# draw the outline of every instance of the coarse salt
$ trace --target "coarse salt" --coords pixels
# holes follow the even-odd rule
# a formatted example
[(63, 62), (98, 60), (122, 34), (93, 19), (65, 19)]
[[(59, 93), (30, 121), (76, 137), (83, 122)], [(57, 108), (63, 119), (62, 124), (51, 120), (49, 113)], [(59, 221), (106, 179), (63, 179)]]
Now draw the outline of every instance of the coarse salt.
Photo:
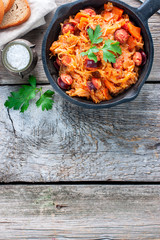
[(27, 48), (24, 46), (20, 44), (15, 44), (11, 46), (10, 46), (7, 52), (7, 61), (9, 65), (13, 68), (17, 70), (21, 70), (25, 69), (28, 65), (30, 61), (30, 54)]

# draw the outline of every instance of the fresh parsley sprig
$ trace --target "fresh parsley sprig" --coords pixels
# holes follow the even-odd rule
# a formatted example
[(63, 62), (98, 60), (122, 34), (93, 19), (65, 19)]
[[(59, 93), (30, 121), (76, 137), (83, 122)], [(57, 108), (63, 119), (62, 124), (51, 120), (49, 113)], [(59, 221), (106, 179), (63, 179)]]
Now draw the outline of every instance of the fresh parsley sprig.
[(36, 106), (39, 107), (41, 106), (42, 107), (42, 111), (44, 111), (46, 109), (47, 111), (51, 109), (52, 109), (53, 104), (54, 102), (52, 98), (52, 97), (54, 93), (53, 91), (49, 90), (47, 90), (43, 95), (42, 93), (40, 99), (36, 102)]
[(98, 51), (100, 50), (96, 47), (91, 47), (88, 51), (84, 52), (81, 53), (82, 57), (83, 56), (87, 55), (89, 59), (94, 60), (96, 63), (98, 61), (97, 57), (94, 53), (100, 52)]
[(81, 53), (82, 57), (83, 56), (87, 55), (90, 60), (94, 60), (96, 62), (98, 61), (97, 57), (95, 53), (100, 52), (98, 51), (103, 51), (103, 57), (104, 61), (112, 63), (115, 63), (116, 61), (116, 57), (118, 57), (118, 54), (122, 54), (121, 47), (120, 49), (120, 44), (117, 40), (116, 42), (112, 40), (108, 39), (109, 40), (105, 40), (105, 43), (103, 47), (101, 48), (97, 48), (97, 46), (93, 46), (93, 44), (98, 44), (102, 42), (103, 40), (103, 38), (100, 38), (102, 34), (100, 25), (97, 25), (95, 30), (94, 32), (92, 28), (90, 28), (87, 30), (89, 37), (89, 38), (91, 42), (91, 47), (88, 51), (84, 52)]
[(48, 90), (44, 93), (42, 93), (42, 86), (41, 88), (37, 88), (36, 85), (36, 79), (34, 76), (30, 76), (28, 81), (30, 85), (22, 85), (22, 86), (18, 91), (12, 92), (11, 91), (11, 96), (9, 96), (7, 101), (6, 101), (4, 105), (8, 108), (12, 108), (15, 110), (19, 110), (20, 108), (20, 112), (24, 113), (28, 108), (29, 106), (30, 100), (35, 99), (36, 95), (40, 92), (41, 95), (38, 101), (36, 102), (36, 106), (39, 107), (41, 106), (42, 107), (42, 111), (47, 110), (47, 111), (53, 108), (52, 107), (54, 102), (52, 98), (52, 97), (54, 94), (54, 92), (50, 90)]
[[(107, 61), (105, 62), (109, 61), (111, 63), (115, 63), (116, 61), (116, 57), (118, 53), (119, 55), (123, 53), (122, 52), (121, 49), (119, 45), (120, 43), (118, 41), (116, 42), (112, 40), (108, 39), (109, 40), (105, 40), (105, 43), (102, 49), (103, 53), (103, 57), (104, 61)], [(116, 54), (113, 54), (114, 53)]]
[(91, 47), (88, 51), (84, 52), (81, 53), (82, 57), (83, 56), (87, 55), (89, 59), (94, 60), (96, 62), (98, 61), (97, 56), (94, 54), (100, 51), (99, 50), (96, 46), (93, 46), (93, 44), (98, 44), (102, 42), (103, 40), (104, 39), (99, 37), (103, 34), (102, 33), (101, 30), (100, 25), (97, 25), (95, 29), (95, 30), (94, 32), (92, 28), (87, 29), (87, 30), (89, 37), (89, 38), (91, 42)]
[(103, 40), (104, 39), (99, 37), (102, 35), (102, 34), (100, 25), (97, 25), (95, 29), (95, 30), (94, 32), (92, 28), (90, 28), (87, 30), (89, 37), (91, 41), (92, 46), (94, 44), (98, 44), (102, 42)]

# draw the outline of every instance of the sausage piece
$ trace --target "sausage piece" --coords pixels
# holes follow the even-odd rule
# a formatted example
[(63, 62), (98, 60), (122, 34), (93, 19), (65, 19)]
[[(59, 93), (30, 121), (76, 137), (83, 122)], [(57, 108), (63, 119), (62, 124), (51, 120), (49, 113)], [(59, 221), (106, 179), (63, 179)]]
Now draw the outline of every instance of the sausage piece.
[(136, 52), (133, 57), (133, 61), (134, 61), (136, 66), (140, 66), (142, 63), (142, 56), (140, 52)]
[(118, 58), (116, 59), (116, 63), (113, 63), (113, 68), (117, 69), (121, 69), (123, 65), (122, 60)]
[(84, 13), (89, 15), (90, 16), (96, 16), (96, 12), (92, 9), (91, 8), (87, 8), (83, 10)]
[(65, 66), (69, 66), (69, 65), (71, 62), (71, 57), (66, 55), (64, 55), (61, 60), (62, 64)]
[(100, 89), (102, 85), (101, 82), (101, 80), (97, 78), (92, 78), (92, 82), (96, 89)]
[(91, 69), (97, 68), (98, 66), (98, 61), (97, 64), (94, 60), (86, 59), (85, 62), (86, 68)]
[(142, 59), (142, 65), (145, 65), (147, 60), (147, 56), (145, 52), (143, 51), (141, 51)]
[(60, 78), (61, 78), (62, 81), (68, 85), (70, 85), (74, 82), (73, 81), (72, 77), (68, 74), (61, 74)]
[(91, 82), (93, 81), (87, 81), (87, 86), (90, 91), (92, 90), (95, 91), (97, 90), (93, 83)]
[(70, 33), (74, 33), (75, 29), (74, 25), (71, 23), (65, 23), (64, 25), (63, 23), (62, 32), (64, 34), (65, 34), (69, 32), (70, 30)]
[(122, 44), (126, 43), (129, 37), (129, 35), (126, 30), (122, 29), (120, 29), (116, 31), (114, 35), (115, 40), (116, 40)]
[(70, 85), (69, 85), (62, 81), (61, 77), (60, 76), (57, 80), (57, 85), (58, 83), (59, 87), (65, 90), (69, 90), (70, 89)]

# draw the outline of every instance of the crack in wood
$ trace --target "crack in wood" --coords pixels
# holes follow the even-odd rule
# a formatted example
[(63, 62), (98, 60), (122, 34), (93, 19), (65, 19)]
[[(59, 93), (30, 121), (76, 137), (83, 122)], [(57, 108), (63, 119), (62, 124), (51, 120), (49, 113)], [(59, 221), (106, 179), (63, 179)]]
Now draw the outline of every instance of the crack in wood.
[(57, 203), (55, 207), (59, 210), (63, 208), (69, 207), (66, 205), (58, 204)]
[(11, 117), (9, 109), (7, 109), (8, 116), (11, 123), (12, 129), (13, 127), (13, 132), (15, 136), (16, 137), (17, 137), (16, 132), (13, 121)]

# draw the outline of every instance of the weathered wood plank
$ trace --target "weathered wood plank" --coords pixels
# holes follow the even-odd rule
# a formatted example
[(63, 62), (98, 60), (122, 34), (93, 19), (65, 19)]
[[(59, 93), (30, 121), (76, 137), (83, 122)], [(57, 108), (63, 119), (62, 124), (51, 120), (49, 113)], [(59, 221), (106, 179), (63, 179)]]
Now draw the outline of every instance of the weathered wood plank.
[(68, 181), (109, 180), (114, 181), (160, 181), (160, 104), (160, 84), (146, 84), (143, 88), (139, 96), (135, 101), (128, 103), (109, 109), (97, 111), (83, 109), (66, 102), (57, 94), (55, 94), (55, 103), (52, 111), (46, 112), (42, 112), (32, 104), (27, 112), (23, 114), (12, 110), (7, 111), (3, 105), (10, 91), (14, 91), (16, 87), (10, 86), (0, 87), (0, 94), (1, 98), (0, 107), (1, 111), (0, 120), (0, 161), (1, 165), (0, 174), (0, 182), (23, 181), (33, 182)]
[[(32, 31), (23, 37), (26, 39), (34, 43), (36, 43), (37, 47), (36, 48), (38, 53), (39, 59), (39, 61), (36, 68), (33, 73), (37, 76), (39, 84), (40, 83), (47, 83), (48, 81), (45, 75), (42, 64), (41, 57), (41, 47), (44, 34), (51, 19), (52, 19), (53, 13), (47, 16), (47, 24), (37, 29)], [(148, 80), (151, 81), (160, 81), (160, 69), (159, 65), (160, 59), (160, 25), (159, 23), (160, 19), (160, 15), (156, 14), (149, 20), (149, 24), (150, 28), (153, 38), (155, 49), (155, 56), (152, 71)], [(26, 80), (26, 79), (23, 80), (16, 77), (11, 76), (5, 71), (0, 62), (0, 85), (7, 84), (22, 84), (27, 81)], [(123, 0), (124, 2), (133, 6), (134, 7), (139, 7), (141, 3), (138, 2), (140, 1), (132, 0)], [(56, 2), (58, 6), (67, 2), (72, 2), (69, 0), (57, 0)]]
[(160, 240), (160, 217), (159, 213), (160, 209), (160, 186), (132, 186), (115, 186), (98, 186), (94, 185), (80, 186), (19, 186), (10, 185), (12, 186), (1, 186), (0, 191), (0, 240), (24, 240), (28, 239), (32, 240), (36, 239), (55, 240), (73, 239), (98, 240), (140, 240)]

